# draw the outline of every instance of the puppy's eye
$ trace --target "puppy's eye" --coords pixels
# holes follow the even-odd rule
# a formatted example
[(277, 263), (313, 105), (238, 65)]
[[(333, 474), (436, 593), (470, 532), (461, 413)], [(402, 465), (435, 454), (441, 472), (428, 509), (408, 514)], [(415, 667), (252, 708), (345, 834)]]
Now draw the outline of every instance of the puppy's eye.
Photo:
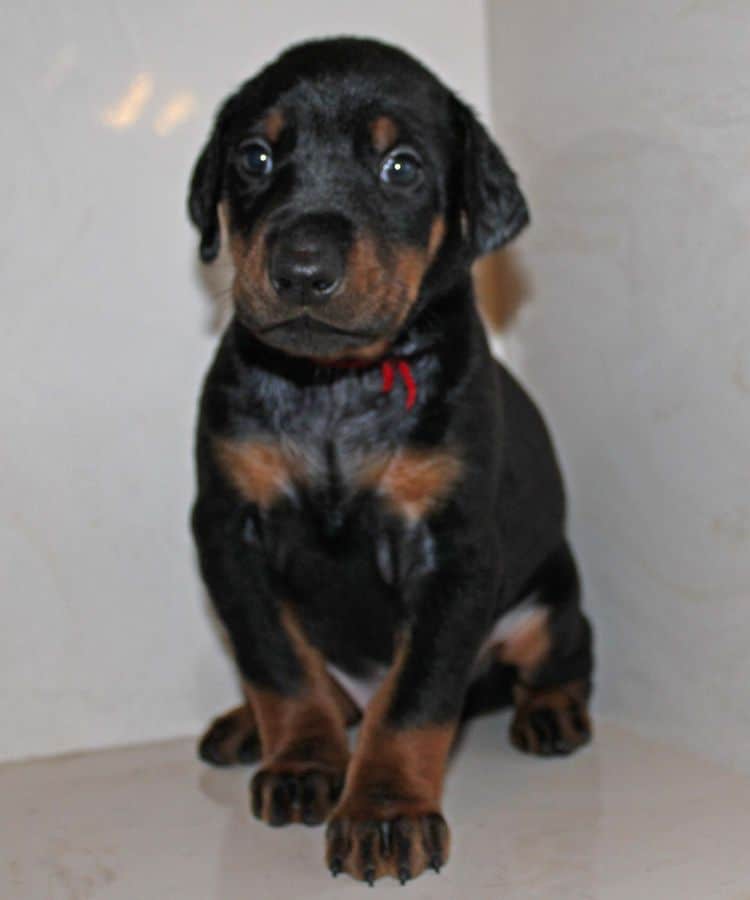
[(266, 175), (272, 171), (273, 165), (273, 158), (271, 149), (264, 141), (256, 140), (245, 145), (241, 148), (240, 155), (241, 162), (245, 171), (251, 175), (258, 177)]
[(382, 181), (395, 187), (410, 187), (415, 185), (422, 179), (422, 164), (420, 159), (413, 151), (404, 149), (396, 149), (386, 158), (381, 167), (380, 176)]

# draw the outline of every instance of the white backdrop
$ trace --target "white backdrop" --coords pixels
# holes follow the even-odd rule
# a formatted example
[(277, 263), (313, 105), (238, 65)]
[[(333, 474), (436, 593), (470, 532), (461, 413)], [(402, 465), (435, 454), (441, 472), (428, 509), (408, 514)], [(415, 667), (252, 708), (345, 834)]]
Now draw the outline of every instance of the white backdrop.
[(586, 574), (588, 602), (600, 629), (599, 710), (645, 732), (680, 742), (750, 771), (750, 148), (750, 6), (743, 0), (661, 0), (573, 0), (564, 4), (533, 0), (491, 3), (494, 124), (513, 149), (529, 193), (534, 224), (515, 255), (526, 295), (507, 348), (548, 413), (561, 449), (571, 488), (573, 529)]
[(246, 2), (131, 4), (34, 2), (6, 10), (0, 68), (4, 109), (0, 275), (3, 285), (0, 570), (3, 622), (0, 640), (0, 759), (198, 732), (208, 718), (236, 698), (231, 669), (206, 616), (186, 524), (192, 493), (191, 444), (195, 398), (216, 339), (184, 209), (186, 181), (216, 104), (226, 92), (290, 41), (327, 33), (365, 33), (401, 42), (427, 61), (484, 113), (488, 113), (529, 195), (535, 223), (500, 269), (524, 301), (506, 344), (553, 426), (570, 484), (572, 528), (586, 574), (587, 602), (599, 627), (599, 712), (750, 770), (750, 303), (750, 68), (746, 62), (750, 12), (743, 0), (704, 3), (693, 0), (576, 0), (562, 5), (533, 0), (490, 2), (492, 77), (487, 79), (484, 8), (480, 0), (463, 3)]
[(338, 0), (254, 2), (81, 2), (70, 4), (34, 0), (5, 9), (0, 75), (3, 97), (1, 266), (3, 317), (0, 331), (2, 436), (1, 446), (0, 570), (3, 624), (0, 640), (0, 759), (192, 733), (237, 696), (229, 664), (209, 626), (186, 527), (192, 492), (192, 425), (199, 383), (215, 344), (210, 307), (195, 264), (196, 237), (184, 216), (186, 181), (217, 104), (228, 91), (288, 43), (307, 37), (348, 32), (378, 36), (402, 43), (434, 67), (484, 113), (488, 112), (484, 12), (481, 0), (452, 4), (383, 0), (376, 4)]

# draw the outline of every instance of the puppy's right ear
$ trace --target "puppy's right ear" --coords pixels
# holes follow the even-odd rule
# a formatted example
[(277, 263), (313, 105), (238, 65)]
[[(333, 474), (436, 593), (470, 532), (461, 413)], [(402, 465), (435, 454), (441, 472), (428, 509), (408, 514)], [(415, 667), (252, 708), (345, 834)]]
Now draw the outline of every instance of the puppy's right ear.
[(207, 263), (213, 261), (218, 255), (221, 241), (218, 208), (222, 195), (227, 149), (226, 133), (228, 123), (234, 103), (234, 97), (230, 97), (221, 107), (216, 117), (213, 132), (197, 161), (193, 170), (188, 201), (189, 216), (200, 232), (200, 258)]

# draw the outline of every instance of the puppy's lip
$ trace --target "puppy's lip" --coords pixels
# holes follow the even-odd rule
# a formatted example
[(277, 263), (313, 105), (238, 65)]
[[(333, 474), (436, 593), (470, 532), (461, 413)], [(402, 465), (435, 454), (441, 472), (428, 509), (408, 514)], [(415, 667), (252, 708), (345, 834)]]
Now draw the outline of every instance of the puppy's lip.
[(303, 331), (315, 335), (329, 335), (333, 334), (363, 340), (372, 340), (379, 336), (370, 331), (351, 329), (345, 329), (327, 322), (304, 311), (303, 313), (283, 319), (257, 329), (257, 333), (262, 335), (269, 334), (277, 330), (286, 329), (290, 331)]

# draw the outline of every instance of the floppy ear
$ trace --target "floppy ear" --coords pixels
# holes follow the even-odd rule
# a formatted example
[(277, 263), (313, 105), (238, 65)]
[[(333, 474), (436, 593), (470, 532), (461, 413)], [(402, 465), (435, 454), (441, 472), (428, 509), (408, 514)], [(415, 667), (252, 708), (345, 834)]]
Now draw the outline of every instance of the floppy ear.
[(223, 104), (216, 117), (213, 132), (195, 164), (191, 179), (188, 204), (190, 218), (200, 232), (200, 256), (203, 262), (211, 262), (217, 257), (220, 247), (220, 228), (218, 214), (218, 206), (221, 199), (226, 158), (226, 135), (227, 125), (234, 98), (233, 96)]
[(461, 101), (456, 100), (459, 126), (462, 137), (457, 150), (462, 157), (458, 163), (462, 195), (462, 211), (466, 218), (468, 244), (472, 257), (481, 256), (501, 247), (515, 237), (531, 221), (525, 199), (519, 188), (516, 177), (499, 149), (471, 109)]

